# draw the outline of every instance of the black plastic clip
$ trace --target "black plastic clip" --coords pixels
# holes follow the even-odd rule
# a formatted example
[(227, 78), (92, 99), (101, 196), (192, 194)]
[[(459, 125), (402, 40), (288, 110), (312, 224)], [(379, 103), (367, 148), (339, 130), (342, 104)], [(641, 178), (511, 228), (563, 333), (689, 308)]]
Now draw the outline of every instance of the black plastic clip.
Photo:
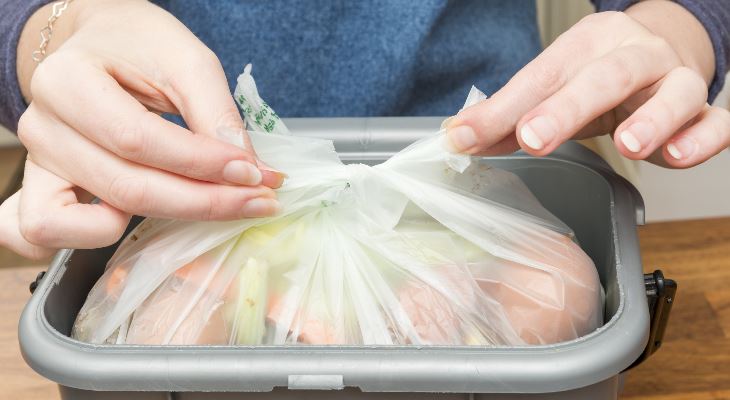
[(645, 274), (644, 279), (650, 315), (650, 328), (649, 339), (644, 351), (640, 356), (627, 370), (635, 367), (640, 364), (648, 358), (661, 347), (672, 306), (674, 304), (677, 288), (677, 283), (673, 280), (665, 278), (661, 270), (657, 270), (652, 273)]
[(46, 273), (46, 271), (42, 271), (37, 274), (37, 275), (34, 281), (30, 283), (29, 288), (31, 294), (33, 294), (40, 282), (42, 280)]

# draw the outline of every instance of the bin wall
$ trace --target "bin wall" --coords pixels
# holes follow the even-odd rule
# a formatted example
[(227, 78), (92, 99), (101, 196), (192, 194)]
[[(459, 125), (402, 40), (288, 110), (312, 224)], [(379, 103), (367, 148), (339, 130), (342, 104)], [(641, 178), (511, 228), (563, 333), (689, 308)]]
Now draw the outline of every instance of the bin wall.
[(618, 376), (590, 386), (574, 390), (562, 392), (537, 394), (471, 394), (449, 393), (399, 393), (363, 392), (356, 389), (333, 390), (327, 391), (316, 390), (304, 391), (294, 391), (283, 389), (276, 389), (270, 392), (230, 393), (215, 392), (209, 393), (183, 392), (172, 393), (168, 392), (106, 392), (90, 391), (61, 386), (60, 391), (62, 400), (125, 400), (129, 399), (142, 400), (341, 400), (345, 399), (350, 400), (587, 400), (617, 400), (618, 386)]

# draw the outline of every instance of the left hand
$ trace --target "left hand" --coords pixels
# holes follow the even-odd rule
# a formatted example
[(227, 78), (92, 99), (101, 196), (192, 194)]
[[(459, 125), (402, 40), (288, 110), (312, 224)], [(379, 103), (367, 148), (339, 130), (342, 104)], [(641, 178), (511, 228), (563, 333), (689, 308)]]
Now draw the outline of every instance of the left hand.
[[(711, 44), (704, 29), (693, 16), (676, 4), (669, 5), (657, 4), (670, 2), (647, 1), (632, 17), (630, 8), (627, 13), (607, 12), (590, 15), (562, 35), (540, 55), (521, 70), (500, 90), (487, 100), (464, 110), (444, 123), (451, 143), (456, 151), (472, 154), (489, 155), (509, 153), (519, 148), (538, 156), (546, 155), (571, 138), (579, 139), (611, 133), (618, 150), (629, 159), (644, 159), (666, 167), (684, 168), (696, 165), (710, 158), (730, 145), (730, 112), (707, 104), (707, 85), (714, 73), (714, 60)], [(667, 38), (653, 31), (667, 31), (666, 27), (650, 30), (651, 18), (658, 18), (659, 27), (676, 12), (683, 13), (682, 17), (692, 19), (693, 26), (676, 28), (678, 37), (669, 31)], [(665, 7), (660, 13), (650, 13), (656, 6)], [(698, 62), (693, 52), (704, 51)], [(677, 27), (682, 25), (675, 20), (670, 26)], [(692, 32), (698, 25), (701, 33)]]

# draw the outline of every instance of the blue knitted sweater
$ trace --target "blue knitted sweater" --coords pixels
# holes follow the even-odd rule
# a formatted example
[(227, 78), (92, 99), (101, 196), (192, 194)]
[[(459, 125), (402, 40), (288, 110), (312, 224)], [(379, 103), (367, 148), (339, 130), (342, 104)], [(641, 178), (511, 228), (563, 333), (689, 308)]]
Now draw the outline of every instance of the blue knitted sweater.
[[(245, 63), (253, 63), (259, 89), (281, 116), (373, 116), (396, 115), (451, 115), (458, 109), (472, 83), (491, 94), (541, 51), (534, 0), (418, 0), (365, 0), (361, 1), (299, 0), (156, 0), (157, 4), (169, 11), (184, 23), (219, 56), (232, 86)], [(29, 15), (49, 0), (0, 0), (0, 110), (0, 123), (13, 130), (26, 106), (19, 91), (15, 67), (18, 37)], [(728, 57), (730, 13), (721, 0), (681, 0), (683, 4), (698, 17), (710, 33), (716, 53), (718, 74), (710, 89), (713, 97), (722, 85)], [(599, 9), (622, 9), (632, 4), (631, 0), (595, 0)]]

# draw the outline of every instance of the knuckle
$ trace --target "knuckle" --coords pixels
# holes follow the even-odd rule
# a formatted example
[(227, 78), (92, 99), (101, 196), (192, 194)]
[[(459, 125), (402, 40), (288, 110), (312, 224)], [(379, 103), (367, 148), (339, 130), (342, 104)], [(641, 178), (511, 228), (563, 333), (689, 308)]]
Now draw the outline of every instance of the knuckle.
[(534, 90), (537, 94), (547, 95), (556, 92), (563, 84), (563, 75), (561, 70), (551, 65), (541, 64), (533, 66), (532, 75), (532, 79)]
[(679, 77), (683, 79), (701, 79), (698, 73), (697, 73), (692, 69), (688, 67), (684, 66), (679, 66), (671, 70), (669, 74)]
[(578, 32), (575, 34), (570, 35), (570, 37), (566, 37), (566, 47), (571, 49), (571, 52), (575, 54), (584, 54), (595, 55), (598, 50), (594, 40), (588, 33)]
[(602, 26), (607, 25), (620, 24), (624, 24), (631, 20), (625, 13), (618, 11), (604, 11), (602, 12), (590, 14), (582, 18), (579, 22), (579, 24), (590, 27), (594, 29), (596, 25)]
[(44, 245), (49, 243), (52, 238), (50, 233), (51, 229), (49, 219), (46, 215), (37, 213), (31, 214), (21, 214), (19, 220), (19, 230), (24, 239), (30, 243), (36, 245)]
[(218, 221), (235, 219), (244, 217), (242, 205), (251, 197), (251, 191), (239, 189), (231, 187), (220, 187), (210, 191), (205, 197), (200, 208), (200, 218), (204, 220)]
[(206, 202), (202, 208), (203, 212), (201, 218), (204, 220), (216, 220), (221, 219), (222, 213), (224, 209), (224, 203), (219, 192), (214, 190), (211, 194), (205, 197), (205, 202)]
[(668, 40), (661, 36), (655, 36), (657, 35), (653, 36), (652, 37), (652, 41), (654, 46), (661, 51), (662, 51), (669, 53), (674, 53), (674, 47), (670, 44)]
[(148, 213), (151, 209), (149, 190), (149, 186), (145, 179), (139, 177), (122, 175), (111, 180), (108, 190), (109, 203), (118, 208), (134, 213), (144, 215)]
[(584, 121), (586, 119), (583, 108), (579, 99), (574, 95), (570, 93), (566, 93), (565, 95), (558, 98), (556, 102), (551, 102), (552, 106), (548, 112), (548, 114), (552, 116), (557, 126), (558, 132), (564, 133), (573, 131), (580, 125), (580, 121)]
[(31, 107), (22, 114), (18, 122), (17, 132), (18, 138), (26, 148), (31, 148), (38, 142), (40, 133), (37, 118)]
[[(145, 118), (132, 118), (128, 120), (120, 120), (111, 122), (108, 126), (108, 133), (109, 139), (113, 147), (114, 152), (122, 157), (133, 160), (138, 160), (144, 157), (146, 147), (146, 137), (145, 133), (141, 127), (141, 121)], [(131, 119), (138, 122), (130, 124)]]
[(123, 235), (127, 226), (123, 226), (113, 225), (115, 226), (106, 227), (106, 230), (100, 233), (96, 239), (96, 241), (94, 244), (95, 247), (104, 247), (109, 246), (117, 242)]
[(127, 224), (117, 224), (112, 227), (108, 233), (108, 239), (107, 241), (108, 245), (111, 245), (118, 241), (124, 234), (127, 228)]
[(668, 65), (678, 66), (682, 65), (682, 61), (680, 57), (677, 53), (673, 46), (663, 37), (654, 35), (649, 38), (646, 44), (651, 48), (656, 55), (658, 59), (666, 60), (670, 60)]
[(611, 25), (621, 25), (630, 23), (634, 24), (634, 20), (630, 17), (624, 12), (620, 11), (607, 11), (597, 14), (597, 16), (600, 16), (600, 21), (606, 24)]
[(651, 37), (650, 41), (650, 45), (654, 47), (659, 51), (665, 53), (673, 53), (675, 52), (671, 44), (663, 37), (655, 35)]
[(184, 157), (178, 161), (178, 165), (177, 168), (182, 175), (194, 178), (207, 179), (214, 165), (208, 157), (206, 153), (199, 151), (191, 151), (187, 157)]
[(57, 60), (58, 58), (49, 56), (43, 63), (38, 64), (31, 78), (30, 85), (30, 92), (33, 99), (37, 101), (42, 99), (44, 95), (51, 92), (56, 82), (56, 75), (59, 68)]
[(213, 51), (206, 47), (202, 47), (197, 51), (193, 51), (187, 64), (189, 72), (195, 76), (207, 76), (211, 75), (211, 72), (219, 73), (223, 70), (222, 66), (218, 58)]
[(607, 15), (611, 13), (610, 10), (609, 12), (593, 13), (587, 15), (581, 18), (575, 25), (579, 27), (588, 26), (594, 26), (596, 22), (603, 20)]
[(670, 74), (675, 76), (684, 81), (686, 86), (695, 89), (691, 92), (702, 94), (701, 99), (703, 103), (707, 100), (708, 92), (707, 84), (702, 76), (694, 69), (684, 66), (680, 66), (673, 69)]
[(31, 95), (34, 100), (42, 100), (56, 91), (62, 86), (68, 81), (68, 71), (76, 71), (80, 54), (74, 51), (57, 51), (45, 58), (42, 63), (38, 64), (31, 78), (30, 85), (30, 91)]
[(200, 49), (191, 51), (186, 53), (184, 61), (180, 63), (176, 73), (170, 75), (167, 79), (167, 84), (174, 89), (179, 90), (192, 82), (205, 82), (210, 80), (219, 79), (225, 75), (223, 68), (218, 58), (211, 50), (206, 47)]
[[(634, 73), (625, 60), (621, 57), (614, 55), (615, 56), (608, 57), (602, 62), (599, 70), (599, 74), (610, 79), (605, 80), (608, 85), (612, 86), (616, 86), (621, 89), (631, 88), (635, 82), (635, 78)], [(596, 81), (601, 83), (601, 80)]]
[(39, 261), (44, 259), (48, 257), (53, 254), (53, 250), (51, 249), (41, 247), (39, 246), (33, 245), (25, 251), (23, 255), (27, 258), (35, 261)]
[(203, 47), (200, 51), (198, 56), (202, 66), (208, 68), (223, 69), (219, 59), (213, 51), (206, 47)]
[(226, 127), (234, 129), (243, 131), (244, 129), (243, 120), (242, 122), (241, 116), (233, 103), (231, 103), (231, 107), (226, 107), (226, 109), (221, 111), (217, 118), (216, 122), (216, 126), (222, 127)]

